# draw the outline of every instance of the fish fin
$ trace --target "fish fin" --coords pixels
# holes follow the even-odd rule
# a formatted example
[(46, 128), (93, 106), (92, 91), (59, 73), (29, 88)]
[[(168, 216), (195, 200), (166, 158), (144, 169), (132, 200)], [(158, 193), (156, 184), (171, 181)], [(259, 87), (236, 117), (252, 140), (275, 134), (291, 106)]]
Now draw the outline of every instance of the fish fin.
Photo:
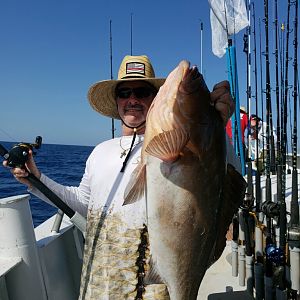
[(221, 196), (222, 198), (221, 206), (219, 211), (220, 215), (220, 221), (219, 228), (217, 236), (215, 248), (211, 263), (217, 260), (221, 255), (223, 251), (226, 244), (226, 234), (231, 223), (234, 215), (237, 211), (243, 200), (245, 195), (247, 184), (243, 177), (231, 164), (227, 164), (227, 170), (226, 174), (224, 178), (222, 194)]
[(137, 201), (143, 196), (145, 192), (146, 178), (146, 165), (140, 163), (135, 169), (132, 173), (131, 177), (127, 186), (125, 190), (124, 197), (124, 201), (123, 205), (131, 204)]
[(154, 262), (152, 256), (150, 256), (149, 267), (148, 271), (146, 272), (145, 281), (146, 284), (159, 284), (163, 283), (163, 281), (159, 274), (157, 270)]
[(176, 130), (166, 131), (161, 133), (154, 137), (147, 146), (145, 150), (147, 153), (162, 160), (166, 162), (172, 162), (178, 159), (182, 150), (188, 142), (189, 138), (187, 133), (182, 129), (174, 129)]

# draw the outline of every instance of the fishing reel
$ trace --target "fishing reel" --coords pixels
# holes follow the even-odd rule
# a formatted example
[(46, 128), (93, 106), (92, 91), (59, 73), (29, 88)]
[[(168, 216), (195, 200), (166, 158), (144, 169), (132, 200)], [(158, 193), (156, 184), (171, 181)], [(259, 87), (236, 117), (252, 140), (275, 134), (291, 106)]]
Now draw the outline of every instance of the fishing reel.
[[(84, 235), (86, 230), (86, 219), (78, 213), (71, 208), (60, 198), (42, 182), (32, 173), (28, 172), (26, 179), (30, 182), (31, 185), (37, 189), (53, 203), (57, 207), (70, 218), (71, 221)], [(10, 151), (6, 150), (0, 143), (0, 154), (3, 158), (7, 160), (8, 166), (13, 167), (17, 167), (24, 168), (25, 164), (28, 159), (29, 155), (29, 151), (35, 149), (40, 149), (42, 142), (42, 137), (37, 135), (35, 143), (20, 143), (12, 147)], [(33, 154), (37, 154), (34, 151)]]
[(265, 201), (262, 205), (262, 210), (264, 214), (268, 217), (273, 218), (278, 218), (280, 213), (280, 208), (279, 204), (271, 201)]
[(254, 204), (254, 198), (250, 193), (246, 192), (245, 195), (245, 196), (242, 203), (242, 208), (247, 210), (251, 210), (249, 209), (253, 208)]
[[(13, 146), (11, 150), (7, 151), (1, 144), (0, 147), (0, 155), (5, 158), (8, 162), (8, 166), (11, 167), (24, 167), (25, 164), (28, 159), (29, 153), (29, 151), (35, 149), (39, 149), (41, 146), (42, 142), (42, 138), (41, 136), (37, 136), (35, 142), (36, 143), (20, 143), (16, 145)], [(34, 156), (37, 152), (33, 152)]]
[(266, 255), (267, 259), (275, 265), (277, 266), (281, 265), (284, 261), (284, 253), (282, 249), (278, 247), (277, 248), (274, 244), (270, 244), (266, 246)]

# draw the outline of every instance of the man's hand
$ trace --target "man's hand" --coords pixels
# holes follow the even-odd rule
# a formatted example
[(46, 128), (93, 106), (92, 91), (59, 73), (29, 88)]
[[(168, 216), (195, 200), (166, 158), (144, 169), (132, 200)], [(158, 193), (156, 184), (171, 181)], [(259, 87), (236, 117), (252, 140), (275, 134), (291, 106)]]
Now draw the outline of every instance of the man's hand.
[[(10, 171), (16, 179), (17, 180), (22, 183), (26, 185), (30, 188), (32, 187), (31, 184), (26, 178), (30, 172), (31, 173), (40, 180), (41, 174), (37, 167), (33, 158), (33, 155), (32, 150), (29, 150), (29, 156), (27, 161), (25, 164), (25, 168), (27, 169), (24, 169), (16, 167), (11, 169)], [(3, 166), (6, 167), (8, 167), (7, 159), (3, 161)]]
[(213, 88), (213, 90), (210, 95), (211, 99), (211, 103), (216, 109), (219, 112), (225, 126), (233, 113), (235, 109), (235, 103), (232, 98), (231, 95), (230, 90), (230, 86), (228, 81), (223, 81), (216, 84)]

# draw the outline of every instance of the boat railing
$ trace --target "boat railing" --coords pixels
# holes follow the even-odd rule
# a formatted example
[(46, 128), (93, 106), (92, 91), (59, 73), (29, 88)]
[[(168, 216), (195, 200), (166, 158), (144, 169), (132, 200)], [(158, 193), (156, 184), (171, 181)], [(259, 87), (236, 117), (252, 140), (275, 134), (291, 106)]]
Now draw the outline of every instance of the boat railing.
[(49, 299), (61, 300), (70, 299), (78, 299), (82, 261), (83, 241), (82, 235), (77, 228), (70, 223), (67, 218), (63, 218), (61, 222), (61, 227), (58, 234), (52, 230), (55, 216), (49, 219), (34, 229), (29, 204), (30, 195), (21, 195), (0, 199), (0, 300), (31, 300), (36, 299), (40, 300)]

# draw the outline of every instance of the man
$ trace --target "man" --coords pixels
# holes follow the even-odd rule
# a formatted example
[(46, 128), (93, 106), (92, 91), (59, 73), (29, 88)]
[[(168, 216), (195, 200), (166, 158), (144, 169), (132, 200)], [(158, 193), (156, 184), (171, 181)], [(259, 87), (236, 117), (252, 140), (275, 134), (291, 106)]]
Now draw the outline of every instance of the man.
[[(122, 120), (122, 137), (106, 141), (96, 146), (87, 161), (86, 168), (79, 187), (66, 187), (55, 182), (39, 171), (31, 155), (26, 165), (27, 171), (16, 167), (11, 171), (17, 179), (30, 187), (30, 191), (42, 199), (48, 201), (39, 191), (32, 187), (26, 179), (28, 172), (32, 173), (53, 191), (74, 210), (87, 217), (87, 226), (80, 294), (80, 299), (138, 299), (142, 292), (145, 299), (168, 299), (168, 293), (165, 285), (156, 280), (148, 281), (145, 263), (146, 263), (144, 247), (147, 242), (147, 232), (143, 229), (146, 222), (146, 214), (145, 201), (139, 201), (129, 205), (123, 206), (124, 199), (123, 195), (131, 174), (139, 161), (145, 126), (147, 112), (158, 90), (166, 80), (162, 78), (156, 78), (150, 60), (145, 56), (125, 56), (121, 64), (118, 75), (118, 80), (109, 80), (98, 82), (91, 87), (88, 94), (88, 98), (93, 108), (102, 115)], [(219, 111), (225, 125), (234, 110), (234, 104), (230, 96), (228, 82), (224, 81), (215, 86), (211, 95), (212, 104)]]

